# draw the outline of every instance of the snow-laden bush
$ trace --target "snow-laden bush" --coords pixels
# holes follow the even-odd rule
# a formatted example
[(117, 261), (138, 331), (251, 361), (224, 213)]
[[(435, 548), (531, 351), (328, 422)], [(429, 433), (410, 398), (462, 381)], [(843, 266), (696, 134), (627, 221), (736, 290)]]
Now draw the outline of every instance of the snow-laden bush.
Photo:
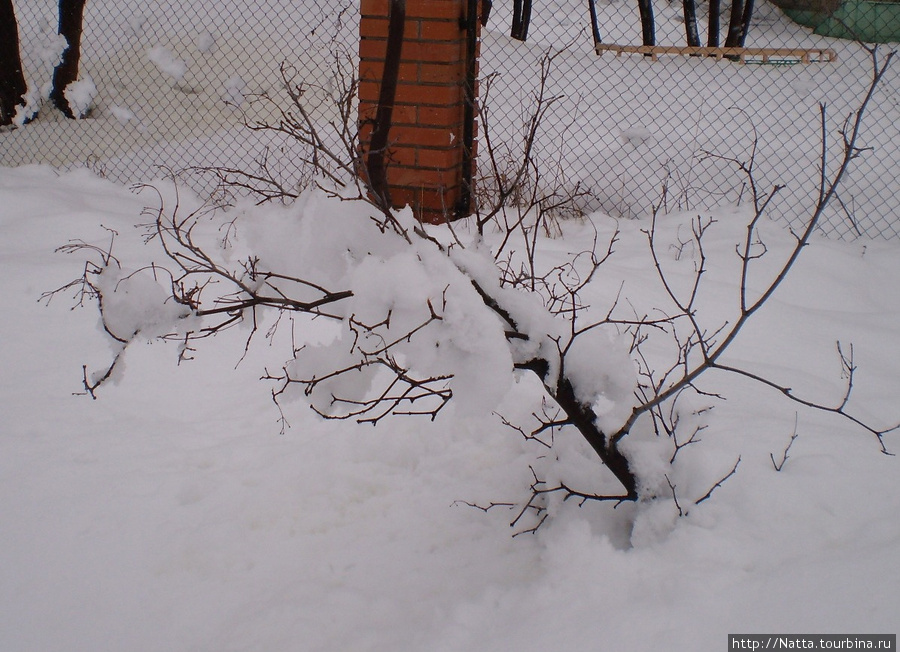
[[(657, 214), (647, 221), (645, 258), (632, 264), (655, 269), (654, 304), (642, 307), (619, 292), (598, 292), (605, 262), (614, 255), (619, 233), (613, 222), (593, 223), (586, 218), (578, 242), (549, 238), (553, 209), (575, 205), (583, 192), (560, 179), (546, 186), (534, 182), (535, 162), (530, 148), (547, 100), (539, 94), (515, 170), (493, 169), (475, 216), (436, 227), (419, 223), (410, 209), (392, 210), (370, 195), (358, 176), (341, 185), (338, 173), (360, 170), (355, 139), (348, 139), (350, 113), (336, 129), (347, 150), (341, 159), (311, 123), (288, 113), (276, 128), (312, 148), (321, 184), (298, 193), (272, 192), (280, 183), (247, 173), (239, 178), (263, 184), (261, 197), (289, 200), (258, 204), (253, 198), (218, 206), (185, 194), (174, 181), (147, 186), (157, 192), (146, 242), (156, 252), (150, 263), (131, 271), (107, 249), (75, 243), (66, 248), (99, 254), (72, 285), (99, 306), (103, 327), (119, 349), (110, 368), (83, 378), (91, 396), (113, 372), (122, 352), (135, 340), (178, 340), (182, 359), (190, 358), (199, 342), (239, 323), (249, 325), (248, 347), (264, 322), (272, 330), (292, 317), (293, 351), (283, 368), (266, 372), (279, 408), (296, 398), (307, 402), (321, 417), (379, 424), (402, 414), (437, 418), (451, 401), (458, 410), (480, 413), (494, 411), (512, 384), (525, 375), (539, 382), (541, 396), (530, 411), (535, 423), (505, 422), (528, 439), (551, 449), (559, 429), (576, 429), (612, 475), (585, 490), (582, 477), (570, 478), (547, 463), (533, 474), (530, 494), (513, 521), (529, 532), (544, 522), (548, 495), (596, 501), (674, 500), (679, 513), (702, 501), (738, 469), (739, 459), (704, 487), (689, 483), (692, 495), (676, 495), (678, 454), (703, 429), (702, 415), (718, 397), (714, 384), (700, 383), (711, 372), (735, 374), (775, 389), (788, 400), (850, 420), (873, 435), (884, 453), (887, 432), (854, 415), (849, 406), (855, 368), (852, 355), (838, 347), (846, 388), (838, 404), (820, 403), (724, 356), (747, 324), (787, 278), (849, 166), (865, 149), (857, 144), (865, 108), (892, 56), (880, 63), (873, 50), (873, 82), (857, 113), (844, 122), (842, 156), (830, 167), (823, 142), (823, 173), (817, 200), (802, 232), (772, 228), (764, 215), (781, 188), (766, 192), (756, 187), (752, 160), (732, 160), (751, 188), (751, 203), (734, 214), (743, 220), (727, 258), (712, 256), (706, 244), (718, 225), (710, 217), (690, 219), (687, 234), (666, 232)], [(704, 280), (713, 268), (732, 279), (724, 303), (712, 287), (709, 300)], [(486, 138), (489, 162), (503, 161)], [(348, 107), (352, 83), (337, 100)], [(240, 172), (220, 170), (222, 180)], [(485, 131), (490, 129), (487, 113), (481, 114)]]

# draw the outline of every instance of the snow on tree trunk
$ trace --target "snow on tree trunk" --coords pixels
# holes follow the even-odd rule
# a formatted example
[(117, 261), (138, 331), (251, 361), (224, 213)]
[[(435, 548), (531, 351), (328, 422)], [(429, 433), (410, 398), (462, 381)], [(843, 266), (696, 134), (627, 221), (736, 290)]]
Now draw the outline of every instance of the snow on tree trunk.
[(19, 49), (19, 42), (17, 26), (12, 0), (0, 0), (0, 125), (8, 125), (13, 124), (17, 112), (26, 106), (23, 97), (27, 91)]
[(743, 0), (732, 0), (728, 30), (724, 45), (726, 47), (739, 47), (742, 42), (741, 33), (745, 10)]
[(754, 0), (746, 0), (742, 15), (741, 30), (738, 45), (742, 48), (745, 44), (746, 38), (748, 34), (753, 12), (754, 4)]
[(83, 16), (86, 0), (59, 0), (59, 33), (66, 41), (67, 45), (54, 71), (50, 95), (51, 101), (69, 118), (75, 119), (83, 116), (88, 107), (81, 106), (85, 103), (76, 101), (66, 93), (68, 87), (78, 81), (80, 54), (80, 48), (83, 25)]
[(683, 7), (686, 35), (686, 44), (691, 47), (700, 47), (700, 40), (697, 20), (696, 5), (695, 0), (683, 0)]

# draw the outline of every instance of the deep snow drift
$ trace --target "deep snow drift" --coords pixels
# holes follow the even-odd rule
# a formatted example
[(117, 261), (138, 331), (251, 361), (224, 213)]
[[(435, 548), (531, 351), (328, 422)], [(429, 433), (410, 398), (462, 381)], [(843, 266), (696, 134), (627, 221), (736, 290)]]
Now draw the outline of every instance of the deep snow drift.
[[(534, 535), (509, 526), (517, 509), (468, 507), (527, 500), (533, 472), (595, 488), (611, 481), (593, 454), (575, 433), (558, 434), (552, 451), (524, 439), (491, 411), (521, 423), (540, 405), (539, 387), (526, 375), (505, 386), (471, 372), (469, 411), (450, 404), (435, 420), (393, 417), (376, 428), (321, 420), (300, 401), (283, 403), (290, 426), (284, 434), (263, 373), (285, 364), (300, 341), (283, 322), (270, 340), (264, 322), (245, 356), (248, 328), (233, 329), (199, 346), (192, 361), (177, 365), (178, 345), (134, 342), (95, 402), (82, 393), (82, 369), (103, 370), (115, 354), (92, 306), (72, 309), (72, 290), (47, 303), (38, 298), (81, 274), (84, 258), (53, 251), (74, 239), (105, 247), (116, 230), (114, 254), (129, 262), (149, 260), (140, 229), (159, 202), (151, 189), (137, 194), (91, 173), (34, 166), (0, 170), (0, 267), (7, 300), (0, 323), (0, 650), (14, 652), (449, 651), (725, 650), (728, 633), (895, 633), (900, 612), (900, 461), (881, 453), (876, 438), (843, 419), (799, 409), (775, 392), (733, 377), (709, 376), (702, 387), (728, 399), (697, 403), (685, 427), (702, 427), (701, 442), (681, 449), (674, 483), (687, 515), (666, 495), (638, 506), (548, 501), (549, 518)], [(743, 235), (747, 206), (735, 207), (743, 178), (694, 164), (703, 149), (744, 157), (752, 129), (731, 133), (729, 110), (710, 110), (712, 98), (746, 96), (746, 85), (765, 80), (787, 100), (758, 99), (759, 108), (786, 115), (761, 125), (761, 157), (788, 194), (809, 195), (817, 150), (815, 108), (820, 99), (855, 103), (865, 57), (847, 57), (831, 68), (734, 70), (726, 62), (668, 60), (654, 63), (658, 84), (633, 84), (641, 59), (589, 59), (607, 74), (584, 76), (581, 53), (559, 57), (553, 92), (580, 89), (554, 106), (592, 130), (590, 139), (566, 139), (570, 119), (550, 120), (540, 146), (563, 149), (570, 181), (601, 163), (600, 209), (628, 216), (645, 213), (627, 197), (684, 164), (684, 193), (672, 205), (727, 204), (701, 216), (716, 220), (705, 242), (711, 263), (702, 306), (712, 318), (730, 318), (735, 308), (735, 244)], [(27, 130), (0, 134), (3, 161), (45, 150), (46, 143), (83, 134), (82, 151), (52, 164), (88, 163), (112, 176), (135, 165), (250, 164), (268, 142), (232, 130), (237, 153), (222, 150), (221, 125), (237, 128), (246, 94), (277, 88), (278, 40), (301, 28), (252, 10), (243, 17), (264, 47), (255, 59), (212, 3), (190, 2), (190, 26), (172, 34), (163, 19), (185, 3), (96, 0), (85, 60), (110, 55), (96, 70), (91, 119), (72, 124), (48, 110)], [(853, 413), (882, 428), (900, 420), (900, 261), (896, 243), (858, 239), (842, 211), (833, 210), (830, 227), (850, 241), (815, 238), (774, 298), (749, 324), (728, 358), (828, 405), (840, 402), (845, 385), (835, 343), (855, 352)], [(597, 213), (561, 224), (557, 238), (540, 240), (548, 265), (619, 227), (621, 239), (590, 292), (590, 300), (606, 305), (620, 292), (639, 310), (657, 307), (661, 296), (646, 249), (647, 220), (617, 220)], [(500, 7), (484, 36), (485, 72), (499, 71), (496, 101), (519, 108), (546, 45), (568, 43), (585, 3), (557, 0), (546, 10), (559, 19), (536, 21), (529, 45), (511, 43)], [(874, 175), (862, 159), (863, 192), (849, 185), (863, 230), (896, 220), (897, 175)], [(244, 217), (279, 227), (251, 244), (289, 264), (301, 250), (330, 264), (325, 247), (286, 236), (290, 215), (271, 208)], [(698, 254), (684, 243), (695, 213), (667, 215), (661, 222), (664, 262), (675, 279), (689, 282)], [(42, 31), (22, 36), (30, 76), (46, 75), (55, 2), (16, 2)], [(898, 115), (894, 80), (871, 110), (882, 135), (877, 154), (893, 161)], [(357, 208), (319, 196), (290, 210), (347, 225)], [(649, 468), (672, 453), (645, 428), (635, 433), (631, 453)], [(781, 220), (762, 227), (774, 257), (791, 241), (784, 224), (805, 214), (790, 203)], [(492, 349), (472, 340), (465, 370), (490, 370)], [(616, 17), (620, 3), (600, 3), (610, 39), (631, 39)], [(679, 86), (686, 65), (706, 87), (720, 90), (686, 94)], [(760, 37), (785, 25), (762, 3)], [(661, 11), (660, 29), (676, 39), (676, 4)], [(127, 136), (105, 160), (96, 158), (98, 144), (113, 135)], [(741, 459), (736, 472), (705, 502), (693, 504)], [(295, 334), (326, 346), (332, 332), (317, 328)], [(683, 99), (674, 114), (651, 117), (648, 108)], [(583, 374), (597, 373), (596, 350), (586, 351)], [(884, 438), (890, 452), (900, 452), (900, 432)], [(787, 36), (792, 44), (812, 37), (795, 27)], [(835, 134), (845, 109), (832, 103)], [(202, 81), (209, 71), (221, 72), (226, 83)], [(760, 266), (753, 285), (765, 283), (768, 263)], [(113, 326), (126, 332), (138, 314)], [(495, 126), (516, 134), (519, 123)]]
[[(247, 330), (230, 330), (177, 367), (176, 347), (157, 343), (129, 347), (121, 380), (100, 390), (97, 402), (72, 393), (81, 390), (81, 365), (103, 366), (111, 354), (93, 308), (75, 309), (64, 295), (43, 306), (38, 297), (81, 274), (81, 260), (52, 251), (73, 238), (105, 245), (109, 228), (120, 232), (115, 253), (124, 259), (144, 255), (137, 225), (154, 199), (79, 171), (61, 175), (46, 167), (0, 169), (0, 261), (9, 301), (0, 324), (3, 427), (0, 436), (0, 604), (0, 649), (26, 652), (89, 650), (450, 650), (724, 650), (728, 632), (868, 633), (897, 631), (900, 468), (895, 458), (883, 455), (873, 437), (842, 420), (802, 411), (771, 392), (727, 377), (712, 384), (729, 398), (706, 415), (703, 442), (680, 453), (697, 475), (683, 490), (707, 489), (741, 456), (738, 473), (681, 519), (672, 500), (634, 506), (551, 504), (551, 517), (537, 533), (511, 538), (511, 512), (497, 508), (484, 513), (459, 502), (522, 501), (545, 448), (526, 442), (492, 415), (443, 412), (437, 421), (395, 418), (376, 428), (321, 421), (298, 403), (288, 406), (292, 428), (279, 436), (278, 414), (260, 377), (264, 366), (281, 364), (291, 352), (288, 330), (255, 342), (239, 366)], [(842, 388), (834, 342), (853, 343), (857, 372), (854, 410), (883, 426), (896, 419), (900, 354), (900, 264), (894, 243), (816, 241), (805, 251), (793, 275), (748, 330), (732, 357), (824, 401), (839, 401)], [(620, 221), (621, 239), (597, 295), (620, 287), (638, 304), (652, 301), (641, 221)], [(728, 262), (745, 212), (721, 208), (708, 244), (711, 257)], [(574, 435), (562, 435), (553, 450), (572, 474), (603, 473)], [(524, 379), (503, 397), (497, 410), (514, 418), (529, 406), (535, 390)], [(569, 222), (561, 238), (546, 243), (550, 254), (570, 250), (591, 233), (588, 223)], [(729, 296), (728, 264), (709, 271), (713, 299)], [(798, 436), (780, 473), (768, 455), (780, 458), (795, 428)], [(667, 216), (668, 238), (696, 215)], [(611, 228), (612, 221), (599, 214), (591, 217), (599, 232)], [(668, 263), (678, 268), (682, 254), (672, 247)], [(785, 233), (775, 224), (766, 227), (769, 238)], [(900, 443), (894, 433), (885, 442), (895, 453)], [(332, 212), (350, 209), (334, 201)]]

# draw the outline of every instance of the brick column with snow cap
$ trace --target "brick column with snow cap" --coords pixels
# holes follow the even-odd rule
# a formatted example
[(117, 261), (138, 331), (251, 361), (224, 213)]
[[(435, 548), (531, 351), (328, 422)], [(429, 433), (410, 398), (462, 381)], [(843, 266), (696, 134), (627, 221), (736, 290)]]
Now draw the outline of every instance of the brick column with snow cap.
[(476, 17), (479, 2), (475, 0), (361, 0), (360, 45), (359, 125), (362, 172), (373, 194), (386, 204), (396, 208), (410, 205), (418, 218), (425, 222), (438, 223), (467, 215), (470, 211), (475, 148), (475, 115), (474, 107), (480, 27)]

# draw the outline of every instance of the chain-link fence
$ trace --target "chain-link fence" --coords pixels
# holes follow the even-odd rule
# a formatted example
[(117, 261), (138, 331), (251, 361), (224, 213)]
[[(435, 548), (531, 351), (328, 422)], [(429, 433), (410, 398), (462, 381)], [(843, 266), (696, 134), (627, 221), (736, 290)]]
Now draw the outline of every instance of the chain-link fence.
[[(596, 33), (606, 50), (597, 55), (589, 1), (549, 0), (533, 3), (495, 0), (482, 39), (482, 89), (490, 85), (487, 127), (494, 141), (515, 144), (532, 110), (545, 53), (554, 53), (546, 80), (548, 96), (558, 98), (548, 107), (534, 154), (566, 182), (591, 189), (589, 208), (624, 217), (645, 215), (661, 202), (666, 210), (706, 208), (748, 200), (747, 180), (734, 162), (753, 163), (754, 178), (762, 190), (784, 183), (770, 214), (791, 222), (807, 216), (818, 192), (822, 139), (819, 104), (827, 104), (826, 130), (831, 172), (841, 151), (840, 132), (844, 119), (859, 106), (873, 71), (871, 57), (860, 44), (826, 35), (873, 25), (868, 37), (899, 38), (888, 31), (899, 19), (883, 15), (885, 8), (900, 11), (899, 4), (879, 3), (869, 20), (857, 0), (819, 4), (820, 14), (793, 0), (792, 17), (817, 26), (818, 35), (765, 0), (756, 1), (743, 42), (747, 48), (771, 50), (768, 54), (750, 54), (745, 62), (673, 53), (616, 53), (614, 46), (640, 46), (646, 37), (649, 8), (657, 46), (684, 46), (687, 42), (685, 3), (645, 2), (643, 20), (637, 0), (596, 1)], [(285, 101), (280, 68), (303, 87), (319, 122), (335, 119), (328, 101), (338, 60), (354, 67), (359, 9), (356, 0), (193, 0), (89, 0), (85, 14), (81, 71), (97, 87), (89, 117), (74, 122), (45, 106), (34, 124), (0, 133), (0, 165), (40, 162), (62, 166), (88, 165), (116, 180), (134, 180), (156, 174), (155, 166), (251, 166), (263, 159), (287, 179), (301, 176), (285, 141), (275, 134), (245, 129), (244, 122), (277, 120), (276, 105)], [(823, 222), (823, 231), (834, 237), (896, 238), (900, 233), (900, 61), (887, 74), (869, 106), (861, 145), (873, 148), (857, 160)], [(55, 0), (15, 0), (23, 60), (30, 84), (46, 85), (59, 52)], [(709, 43), (709, 0), (694, 3), (699, 44)], [(804, 64), (796, 48), (830, 50), (835, 60)], [(523, 14), (514, 15), (514, 4), (530, 12), (526, 41), (510, 38), (513, 22), (521, 31)], [(719, 5), (720, 43), (726, 43), (732, 1)], [(252, 101), (267, 94), (276, 102)]]
[[(336, 64), (353, 71), (357, 46), (359, 3), (352, 0), (334, 0), (329, 3), (289, 0), (90, 0), (86, 3), (81, 44), (81, 77), (96, 87), (88, 116), (81, 120), (68, 120), (45, 100), (37, 119), (22, 128), (0, 132), (0, 165), (45, 163), (62, 167), (88, 166), (111, 179), (124, 182), (151, 178), (166, 170), (208, 166), (231, 166), (249, 169), (264, 158), (274, 173), (289, 179), (301, 174), (288, 150), (290, 143), (276, 134), (246, 129), (246, 124), (277, 121), (277, 109), (288, 105), (282, 74), (304, 89), (304, 98), (320, 122), (333, 118), (328, 98)], [(56, 0), (15, 0), (23, 65), (30, 86), (47, 88), (60, 53)]]
[[(688, 44), (684, 2), (652, 2), (652, 24), (657, 47), (651, 57), (639, 52), (618, 54), (615, 46), (642, 46), (647, 18), (642, 21), (637, 0), (597, 1), (595, 5), (602, 55), (596, 56), (589, 1), (552, 0), (533, 4), (525, 44), (510, 38), (511, 26), (524, 20), (512, 14), (515, 3), (527, 10), (528, 2), (496, 2), (483, 38), (482, 76), (495, 74), (489, 128), (512, 140), (541, 78), (541, 58), (550, 48), (563, 49), (552, 61), (547, 80), (547, 96), (563, 96), (549, 107), (537, 152), (546, 165), (560, 160), (570, 183), (581, 182), (593, 191), (596, 207), (612, 215), (641, 216), (660, 204), (667, 210), (706, 207), (748, 200), (748, 180), (735, 163), (753, 164), (754, 179), (764, 195), (776, 184), (784, 184), (768, 213), (793, 223), (809, 216), (818, 194), (822, 153), (820, 103), (825, 105), (829, 173), (833, 173), (842, 153), (841, 129), (847, 116), (859, 108), (873, 74), (872, 56), (857, 42), (817, 34), (789, 18), (782, 9), (764, 0), (755, 4), (743, 44), (749, 50), (744, 62), (672, 51)], [(869, 105), (860, 145), (873, 148), (855, 161), (822, 222), (822, 230), (832, 237), (896, 238), (900, 230), (900, 60), (891, 67)], [(845, 7), (834, 0), (830, 22), (821, 22), (817, 31), (843, 34), (866, 27), (868, 36), (900, 39), (900, 4), (874, 3), (899, 13), (872, 26), (862, 14), (851, 23)], [(710, 32), (710, 1), (696, 2), (696, 43), (707, 46)], [(721, 2), (719, 43), (726, 44), (732, 3)], [(825, 19), (808, 11), (789, 10), (794, 17), (811, 24)], [(810, 58), (835, 60), (806, 63), (798, 49), (817, 50)], [(892, 48), (888, 44), (879, 47), (880, 60)], [(796, 7), (805, 0), (789, 0)]]

